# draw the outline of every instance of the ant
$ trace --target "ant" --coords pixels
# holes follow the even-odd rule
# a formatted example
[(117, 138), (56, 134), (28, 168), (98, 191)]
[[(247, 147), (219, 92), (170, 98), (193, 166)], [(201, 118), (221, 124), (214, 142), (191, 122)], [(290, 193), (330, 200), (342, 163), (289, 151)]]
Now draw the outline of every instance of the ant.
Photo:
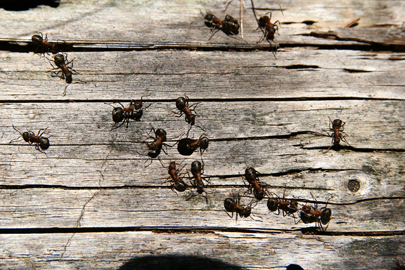
[[(309, 223), (316, 223), (322, 231), (325, 231), (329, 225), (329, 222), (331, 218), (332, 213), (331, 209), (327, 208), (327, 204), (323, 207), (319, 209), (318, 208), (317, 202), (315, 202), (314, 206), (305, 205), (301, 208), (300, 215), (301, 220), (306, 224)], [(325, 225), (328, 224), (325, 228), (322, 226)], [(311, 193), (312, 197), (314, 196)], [(314, 197), (315, 201), (317, 200)]]
[[(256, 43), (258, 43), (264, 40), (265, 38), (271, 45), (270, 41), (273, 41), (274, 43), (275, 33), (279, 31), (278, 30), (280, 23), (278, 20), (273, 23), (271, 23), (272, 12), (268, 12), (270, 13), (270, 17), (266, 15), (259, 18), (258, 23), (258, 30), (259, 28), (261, 29), (263, 33), (263, 37)], [(277, 24), (278, 22), (278, 26)]]
[[(156, 130), (152, 127), (151, 131), (153, 131), (155, 137), (151, 136), (148, 132), (149, 138), (153, 139), (153, 142), (149, 143), (145, 141), (141, 142), (146, 144), (147, 146), (150, 151), (148, 152), (147, 157), (148, 155), (151, 159), (157, 158), (158, 158), (163, 167), (164, 167), (159, 157), (158, 157), (162, 151), (167, 154), (165, 150), (164, 151), (163, 146), (171, 146), (166, 144), (167, 138), (167, 134), (165, 130), (160, 128)], [(148, 167), (152, 162), (152, 159), (151, 162), (151, 163), (144, 167)], [(138, 154), (140, 154), (139, 151)]]
[[(53, 68), (51, 71), (60, 69), (59, 71), (55, 71), (52, 76), (56, 76), (66, 80), (66, 83), (68, 84), (72, 83), (72, 74), (79, 74), (73, 68), (73, 63), (74, 59), (68, 62), (68, 58), (66, 53), (65, 55), (60, 53), (54, 56), (54, 63), (55, 63), (57, 67), (54, 67), (50, 60), (48, 58), (48, 60)], [(66, 89), (68, 85), (67, 84), (66, 86), (63, 94), (65, 97), (66, 93)]]
[(166, 136), (167, 134), (165, 130), (160, 128), (156, 130), (153, 127), (152, 129), (153, 133), (154, 131), (155, 137), (149, 136), (154, 140), (152, 143), (148, 144), (147, 145), (150, 151), (155, 151), (155, 153), (151, 152), (148, 153), (148, 155), (152, 157), (154, 153), (158, 155), (162, 149), (165, 152), (162, 148), (163, 145), (166, 140), (167, 142), (167, 138)]
[(196, 112), (194, 115), (193, 112), (195, 112), (195, 108), (199, 103), (192, 104), (190, 107), (189, 103), (189, 99), (186, 95), (185, 97), (180, 97), (176, 99), (176, 105), (177, 109), (181, 112), (174, 112), (175, 115), (176, 113), (178, 117), (181, 117), (184, 113), (186, 122), (191, 125), (191, 126), (195, 124), (195, 119), (197, 115)]
[(178, 152), (182, 155), (190, 156), (197, 148), (201, 148), (200, 149), (201, 156), (208, 147), (209, 143), (209, 139), (206, 135), (202, 134), (199, 139), (195, 140), (196, 139), (184, 138), (178, 141)]
[(237, 35), (239, 32), (239, 26), (240, 28), (238, 21), (231, 16), (230, 15), (226, 15), (224, 20), (223, 21), (218, 18), (214, 15), (210, 13), (207, 13), (204, 17), (205, 21), (205, 25), (210, 28), (212, 33), (209, 39), (207, 40), (209, 40), (220, 30), (222, 30), (226, 35), (231, 36)]
[[(113, 127), (111, 130), (118, 128), (124, 124), (127, 123), (126, 128), (128, 128), (129, 122), (130, 119), (134, 119), (136, 121), (140, 121), (141, 118), (143, 114), (143, 108), (142, 97), (141, 100), (135, 102), (131, 100), (129, 107), (125, 107), (119, 102), (117, 103), (121, 105), (121, 107), (114, 107), (112, 112), (112, 116), (113, 120), (116, 124), (123, 122), (117, 126)], [(150, 105), (145, 108), (146, 109), (152, 105)]]
[(186, 190), (187, 188), (187, 186), (180, 176), (180, 174), (181, 168), (180, 170), (176, 169), (176, 165), (175, 161), (171, 161), (168, 168), (168, 172), (170, 176), (171, 179), (167, 181), (173, 182), (173, 184), (172, 188), (176, 189), (178, 192), (182, 192)]
[(332, 134), (327, 133), (329, 137), (332, 137), (332, 145), (324, 152), (327, 153), (333, 146), (337, 146), (340, 145), (340, 141), (343, 141), (350, 145), (347, 141), (345, 137), (345, 136), (349, 136), (344, 132), (344, 128), (345, 122), (339, 119), (336, 119), (332, 121), (330, 117), (328, 115), (329, 121), (330, 119), (329, 126), (330, 131), (333, 131)]
[(294, 213), (298, 211), (298, 205), (297, 201), (285, 199), (285, 191), (283, 194), (283, 198), (281, 199), (276, 196), (278, 198), (269, 198), (267, 202), (267, 206), (269, 210), (273, 212), (278, 211), (275, 215), (279, 215), (281, 210), (283, 214), (283, 216), (292, 215), (295, 219)]
[[(194, 181), (191, 182), (193, 186), (197, 188), (197, 192), (200, 194), (204, 193), (207, 194), (204, 190), (204, 185), (202, 177), (203, 166), (200, 161), (193, 161), (191, 165), (191, 172), (193, 176)], [(202, 197), (205, 197), (207, 203), (208, 203), (208, 199), (206, 195)], [(208, 182), (210, 181), (206, 180), (204, 180)]]
[(32, 36), (31, 39), (34, 44), (39, 45), (34, 53), (34, 54), (38, 52), (39, 48), (40, 50), (40, 54), (44, 54), (50, 52), (51, 52), (54, 54), (58, 53), (59, 51), (58, 44), (56, 43), (48, 42), (47, 33), (43, 39), (43, 34), (39, 32), (39, 33)]
[[(13, 124), (13, 128), (21, 135), (24, 140), (30, 144), (34, 144), (35, 145), (35, 149), (43, 153), (46, 153), (42, 150), (46, 150), (50, 147), (49, 139), (47, 138), (42, 137), (42, 135), (46, 132), (47, 128), (43, 129), (40, 129), (36, 135), (32, 132), (25, 132), (21, 133)], [(10, 143), (14, 141), (13, 139)]]
[(255, 198), (258, 200), (262, 200), (264, 197), (266, 193), (266, 190), (259, 184), (259, 180), (257, 176), (258, 173), (254, 168), (250, 167), (245, 170), (245, 178), (249, 183), (249, 188), (250, 192), (253, 188)]
[(226, 198), (224, 201), (224, 206), (226, 211), (232, 213), (232, 216), (227, 213), (232, 219), (234, 211), (236, 214), (236, 220), (238, 216), (238, 213), (241, 218), (245, 217), (246, 218), (250, 216), (251, 214), (251, 204), (250, 204), (247, 206), (242, 206), (240, 203), (240, 196), (238, 195), (234, 195), (233, 198)]

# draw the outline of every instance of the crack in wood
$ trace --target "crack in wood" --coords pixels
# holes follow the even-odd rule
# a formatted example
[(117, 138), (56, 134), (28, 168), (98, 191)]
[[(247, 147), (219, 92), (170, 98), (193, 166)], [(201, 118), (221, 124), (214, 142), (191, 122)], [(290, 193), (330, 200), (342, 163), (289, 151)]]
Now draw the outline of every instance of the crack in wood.
[(6, 229), (0, 229), (0, 235), (9, 234), (58, 234), (75, 233), (70, 237), (70, 241), (76, 233), (93, 233), (130, 232), (145, 231), (157, 233), (180, 233), (184, 234), (193, 233), (208, 233), (229, 232), (265, 234), (272, 233), (278, 234), (283, 233), (299, 233), (315, 235), (332, 236), (369, 236), (373, 237), (378, 236), (392, 236), (405, 235), (405, 230), (395, 231), (355, 231), (351, 232), (331, 231), (321, 231), (314, 227), (309, 227), (294, 229), (257, 228), (247, 228), (204, 226), (203, 227), (197, 226), (178, 226), (174, 227), (166, 226), (129, 226), (125, 227), (84, 227), (76, 228), (78, 227), (54, 228), (38, 228), (24, 229), (20, 228)]

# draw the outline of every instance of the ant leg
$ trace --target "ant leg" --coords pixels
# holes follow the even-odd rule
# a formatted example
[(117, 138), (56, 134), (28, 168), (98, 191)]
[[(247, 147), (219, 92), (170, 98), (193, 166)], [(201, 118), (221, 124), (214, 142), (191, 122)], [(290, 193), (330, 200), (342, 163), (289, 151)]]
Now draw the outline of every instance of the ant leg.
[(164, 166), (159, 156), (157, 157), (159, 161), (163, 168)]
[(216, 30), (212, 30), (212, 33), (209, 39), (208, 40), (208, 41), (212, 39), (211, 38), (220, 30), (218, 29), (214, 29)]
[[(39, 129), (37, 136), (39, 137), (43, 135), (46, 131), (48, 128), (48, 127), (44, 129)], [(44, 131), (41, 133), (40, 135), (40, 131)]]
[(22, 134), (12, 123), (12, 127), (22, 136)]
[(178, 197), (179, 197), (178, 193), (174, 190), (174, 188), (175, 190), (174, 185), (172, 185), (171, 189), (177, 196)]
[(231, 211), (232, 215), (231, 215), (226, 211), (225, 211), (230, 218), (233, 218), (233, 211), (232, 213)]
[(327, 150), (322, 153), (326, 153), (325, 154), (335, 145), (333, 143)]
[[(149, 164), (145, 166), (145, 168), (149, 167), (152, 163), (153, 161), (154, 160), (150, 159), (150, 163)], [(145, 161), (145, 163), (146, 163), (146, 162)]]
[(328, 115), (329, 121), (329, 129), (332, 130), (333, 130), (332, 125), (332, 121), (330, 117)]
[(189, 195), (186, 199), (186, 201), (188, 201), (192, 198), (198, 195), (195, 194), (195, 193), (190, 190), (190, 197)]
[(228, 2), (228, 0), (224, 3), (225, 7), (223, 11), (225, 12), (230, 4), (231, 4), (233, 0), (229, 0)]
[(117, 126), (115, 126), (115, 123), (111, 129), (111, 131), (118, 128), (124, 124), (126, 122), (124, 121)]

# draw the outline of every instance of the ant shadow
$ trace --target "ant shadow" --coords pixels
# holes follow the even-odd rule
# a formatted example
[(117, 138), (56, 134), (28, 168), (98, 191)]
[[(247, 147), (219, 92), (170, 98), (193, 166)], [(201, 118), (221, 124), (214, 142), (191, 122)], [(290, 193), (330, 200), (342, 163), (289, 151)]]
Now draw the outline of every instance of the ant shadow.
[(38, 7), (40, 5), (46, 5), (55, 8), (59, 6), (60, 2), (60, 0), (25, 0), (21, 1), (9, 0), (3, 0), (5, 1), (0, 1), (0, 8), (2, 8), (9, 11), (23, 11)]
[[(213, 259), (205, 257), (185, 255), (162, 255), (156, 256), (150, 255), (148, 256), (138, 257), (130, 260), (121, 266), (118, 270), (181, 270), (204, 270), (208, 269), (239, 270), (246, 269), (246, 268), (236, 265), (221, 261), (217, 259)], [(304, 270), (299, 265), (291, 264), (287, 266), (276, 267), (277, 269), (281, 269), (286, 268), (286, 270)]]

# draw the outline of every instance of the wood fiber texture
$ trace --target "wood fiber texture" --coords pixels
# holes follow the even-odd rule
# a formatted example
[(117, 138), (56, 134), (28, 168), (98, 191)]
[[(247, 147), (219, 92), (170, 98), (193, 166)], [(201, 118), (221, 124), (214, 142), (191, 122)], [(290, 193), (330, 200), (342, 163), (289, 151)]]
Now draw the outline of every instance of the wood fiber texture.
[[(292, 263), (307, 269), (394, 269), (396, 261), (405, 261), (404, 237), (405, 183), (405, 86), (404, 81), (405, 41), (404, 19), (405, 1), (350, 1), (280, 0), (282, 14), (277, 1), (254, 1), (257, 17), (272, 11), (271, 22), (281, 22), (275, 41), (281, 46), (274, 55), (274, 43), (258, 42), (262, 34), (253, 15), (251, 1), (244, 1), (243, 18), (243, 38), (232, 38), (219, 31), (209, 40), (212, 31), (204, 25), (203, 14), (210, 12), (223, 19), (227, 13), (240, 20), (240, 1), (233, 0), (226, 10), (223, 1), (84, 1), (70, 0), (53, 7), (45, 5), (18, 11), (0, 5), (0, 183), (0, 269), (284, 269)], [(317, 204), (332, 209), (332, 218), (326, 231), (316, 230), (314, 223), (304, 224), (299, 218), (270, 212), (266, 206), (267, 196), (298, 200), (300, 206)], [(59, 42), (77, 72), (63, 94), (67, 82), (51, 74), (53, 54), (32, 54), (37, 49), (30, 37), (39, 32), (46, 34), (50, 42)], [(203, 160), (206, 198), (191, 187), (183, 193), (176, 192), (168, 180), (168, 164), (175, 160), (186, 184), (191, 185), (190, 163)], [(113, 130), (112, 109), (142, 98), (145, 110), (141, 119)], [(205, 134), (210, 140), (208, 149), (202, 155), (198, 150), (188, 157), (178, 153), (176, 143), (188, 134), (196, 140)], [(255, 167), (268, 194), (262, 201), (253, 200), (243, 175), (247, 167)], [(160, 155), (160, 162), (147, 157), (151, 129), (163, 128), (167, 133), (167, 146)], [(250, 218), (229, 217), (224, 208), (224, 199), (238, 193), (242, 195), (241, 204), (253, 206)], [(47, 129), (43, 136), (49, 137), (50, 147), (42, 153), (24, 141), (13, 126), (21, 132)], [(176, 117), (176, 98), (188, 96), (190, 105), (196, 104), (196, 124), (190, 131), (184, 117)], [(342, 147), (332, 147), (329, 118), (343, 120), (347, 143), (342, 141)], [(352, 27), (342, 27), (357, 19), (358, 23)]]

